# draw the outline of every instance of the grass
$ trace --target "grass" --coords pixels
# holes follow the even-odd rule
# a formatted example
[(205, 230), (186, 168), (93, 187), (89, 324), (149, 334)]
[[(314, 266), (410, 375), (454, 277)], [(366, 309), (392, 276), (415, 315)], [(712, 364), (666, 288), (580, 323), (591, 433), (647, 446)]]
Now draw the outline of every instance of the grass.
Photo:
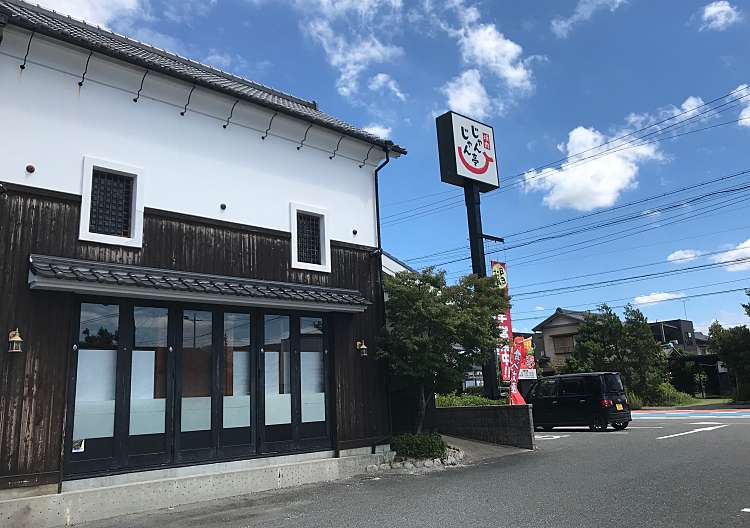
[(476, 406), (501, 405), (504, 403), (496, 400), (491, 400), (481, 396), (466, 394), (461, 395), (453, 394), (449, 394), (445, 395), (437, 393), (435, 397), (436, 407), (457, 407)]

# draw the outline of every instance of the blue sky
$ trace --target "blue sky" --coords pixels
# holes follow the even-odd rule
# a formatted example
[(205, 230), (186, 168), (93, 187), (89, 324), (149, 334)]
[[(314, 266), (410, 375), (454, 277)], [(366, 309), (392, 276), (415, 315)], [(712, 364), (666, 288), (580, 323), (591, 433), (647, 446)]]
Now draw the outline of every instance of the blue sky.
[[(614, 305), (674, 297), (679, 299), (640, 305), (651, 321), (687, 316), (704, 330), (714, 318), (731, 325), (749, 322), (739, 304), (747, 299), (741, 292), (688, 298), (683, 304), (681, 297), (750, 286), (750, 263), (744, 262), (563, 294), (529, 292), (649, 273), (677, 270), (750, 256), (750, 207), (739, 190), (659, 211), (659, 205), (750, 182), (750, 175), (610, 212), (611, 208), (750, 168), (750, 118), (750, 96), (750, 45), (750, 3), (737, 0), (652, 2), (644, 0), (499, 1), (317, 0), (226, 0), (202, 1), (151, 0), (44, 0), (44, 5), (319, 103), (326, 112), (389, 137), (409, 150), (409, 155), (393, 162), (381, 176), (384, 248), (417, 267), (468, 257), (466, 218), (461, 189), (440, 183), (433, 118), (449, 108), (480, 119), (494, 126), (502, 190), (483, 195), (484, 228), (487, 233), (503, 236), (598, 211), (597, 215), (531, 234), (508, 236), (507, 251), (488, 243), (499, 260), (507, 260), (516, 329), (529, 329), (559, 306), (585, 309), (607, 300)], [(640, 212), (642, 219), (511, 249), (521, 241), (554, 231)], [(647, 134), (662, 141), (601, 144), (625, 134)], [(468, 259), (444, 264), (450, 280), (471, 269)], [(580, 151), (596, 154), (622, 144), (627, 147), (580, 162)], [(595, 237), (604, 237), (599, 245), (583, 248)], [(545, 173), (532, 169), (557, 161)], [(613, 233), (633, 227), (627, 237)], [(430, 258), (407, 260), (444, 251)], [(700, 106), (730, 93), (710, 106)]]

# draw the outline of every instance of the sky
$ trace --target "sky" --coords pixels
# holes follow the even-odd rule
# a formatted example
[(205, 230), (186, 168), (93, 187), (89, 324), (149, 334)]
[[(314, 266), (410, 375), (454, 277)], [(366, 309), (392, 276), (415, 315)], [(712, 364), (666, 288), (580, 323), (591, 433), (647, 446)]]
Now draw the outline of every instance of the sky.
[(418, 269), (432, 264), (446, 271), (450, 282), (470, 271), (466, 215), (461, 188), (440, 182), (434, 118), (450, 109), (493, 125), (500, 172), (500, 189), (482, 195), (484, 233), (506, 237), (506, 244), (487, 243), (488, 258), (507, 262), (515, 330), (529, 330), (559, 307), (593, 310), (602, 301), (616, 307), (635, 302), (651, 321), (688, 317), (704, 332), (713, 319), (729, 326), (750, 323), (740, 304), (748, 299), (740, 289), (750, 285), (750, 250), (749, 174), (737, 174), (750, 168), (750, 2), (743, 0), (653, 2), (646, 0), (540, 0), (531, 2), (464, 0), (39, 0), (42, 5), (304, 98), (315, 100), (324, 111), (397, 142), (409, 151), (380, 173), (384, 249)]

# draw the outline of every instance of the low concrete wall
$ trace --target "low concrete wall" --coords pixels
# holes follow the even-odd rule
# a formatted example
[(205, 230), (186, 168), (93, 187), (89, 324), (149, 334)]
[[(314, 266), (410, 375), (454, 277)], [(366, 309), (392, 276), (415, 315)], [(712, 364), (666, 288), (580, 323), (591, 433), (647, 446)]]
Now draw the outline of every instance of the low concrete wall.
[(520, 405), (514, 406), (504, 405), (502, 406), (465, 407), (457, 407), (437, 408), (432, 412), (431, 421), (432, 426), (443, 434), (529, 449), (534, 449), (534, 431), (531, 405)]
[(25, 528), (49, 528), (73, 525), (127, 514), (143, 512), (162, 508), (318, 482), (332, 481), (365, 473), (367, 466), (381, 464), (386, 459), (383, 453), (336, 458), (326, 458), (295, 463), (271, 465), (218, 473), (189, 475), (86, 489), (72, 490), (61, 493), (0, 501), (0, 527)]

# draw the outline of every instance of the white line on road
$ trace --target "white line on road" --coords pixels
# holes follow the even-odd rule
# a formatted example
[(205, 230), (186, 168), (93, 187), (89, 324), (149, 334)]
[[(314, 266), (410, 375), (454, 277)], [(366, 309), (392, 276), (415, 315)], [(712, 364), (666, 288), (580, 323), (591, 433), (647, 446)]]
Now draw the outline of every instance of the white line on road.
[(745, 508), (741, 510), (741, 512), (748, 513), (750, 513), (750, 508)]
[(658, 440), (667, 439), (695, 433), (700, 432), (710, 431), (722, 428), (727, 426), (730, 424), (725, 424), (723, 425), (719, 425), (711, 427), (706, 427), (693, 430), (685, 432), (656, 438)]

